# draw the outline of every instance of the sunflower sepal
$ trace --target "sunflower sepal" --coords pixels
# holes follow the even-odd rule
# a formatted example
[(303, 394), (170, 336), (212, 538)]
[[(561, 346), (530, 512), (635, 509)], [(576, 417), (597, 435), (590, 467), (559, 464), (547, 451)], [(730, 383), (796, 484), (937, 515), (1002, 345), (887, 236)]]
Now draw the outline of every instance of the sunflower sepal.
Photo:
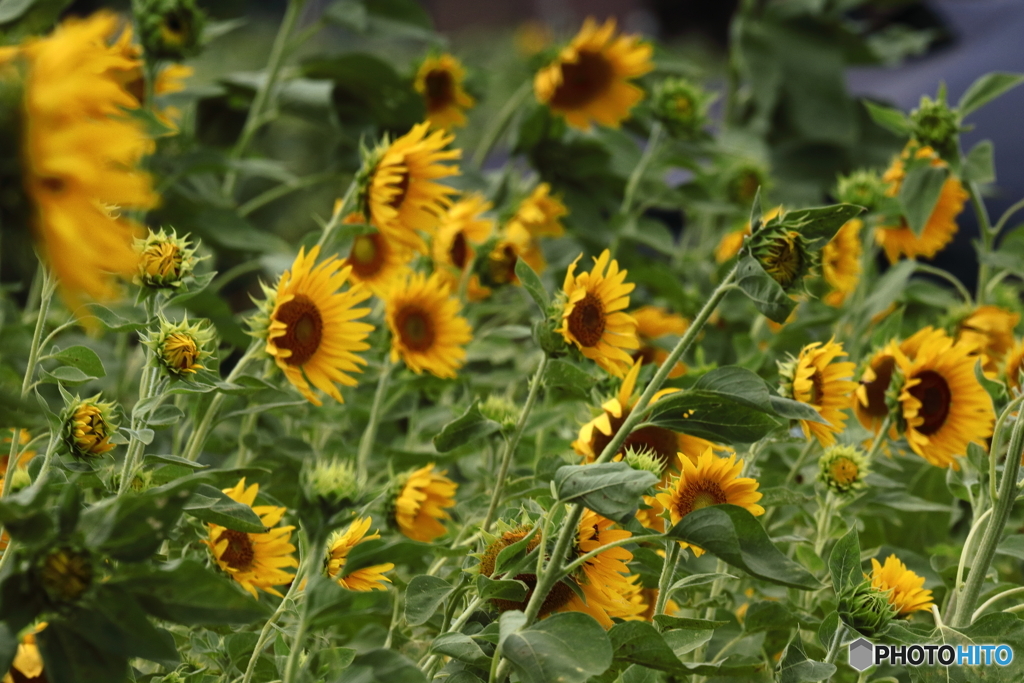
[(138, 270), (134, 277), (134, 282), (142, 287), (141, 297), (153, 290), (177, 290), (202, 289), (211, 282), (215, 274), (211, 272), (197, 277), (193, 275), (195, 266), (209, 257), (196, 257), (198, 244), (193, 244), (189, 239), (190, 235), (178, 236), (175, 229), (171, 227), (170, 234), (162, 227), (159, 232), (150, 231), (146, 238), (136, 238), (134, 245), (135, 249), (140, 255)]
[(867, 638), (877, 638), (885, 634), (890, 624), (897, 617), (897, 610), (889, 601), (890, 590), (882, 590), (873, 586), (869, 577), (843, 591), (838, 597), (837, 609), (843, 622)]
[(118, 429), (114, 421), (115, 403), (99, 401), (101, 393), (83, 400), (77, 395), (68, 403), (61, 415), (61, 419), (64, 443), (74, 457), (80, 460), (93, 460), (101, 457), (113, 449), (119, 443), (128, 443), (122, 437), (118, 438)]

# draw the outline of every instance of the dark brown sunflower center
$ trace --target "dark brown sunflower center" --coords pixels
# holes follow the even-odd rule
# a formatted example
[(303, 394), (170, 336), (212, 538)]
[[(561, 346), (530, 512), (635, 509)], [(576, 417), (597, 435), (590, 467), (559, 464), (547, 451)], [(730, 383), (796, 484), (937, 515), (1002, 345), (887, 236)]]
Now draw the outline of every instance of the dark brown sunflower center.
[(407, 195), (410, 183), (410, 174), (408, 170), (403, 171), (400, 179), (397, 185), (398, 193), (389, 201), (389, 205), (396, 210), (401, 207)]
[(657, 353), (659, 349), (652, 345), (641, 337), (640, 339), (641, 347), (636, 351), (632, 355), (633, 360), (640, 360), (642, 365), (653, 363), (656, 361)]
[(53, 177), (44, 177), (39, 181), (43, 188), (52, 193), (57, 194), (63, 192), (66, 186), (65, 182), (61, 178)]
[(683, 517), (692, 512), (709, 506), (723, 504), (729, 501), (717, 482), (702, 479), (686, 483), (684, 490), (679, 493), (677, 508), (678, 516)]
[(317, 305), (307, 296), (300, 294), (278, 308), (275, 319), (286, 324), (286, 333), (274, 341), (277, 346), (292, 352), (285, 362), (290, 365), (303, 365), (316, 353), (322, 340), (323, 330), (323, 321)]
[(586, 105), (602, 95), (608, 89), (614, 78), (614, 71), (612, 65), (601, 52), (580, 51), (576, 63), (563, 63), (561, 67), (562, 81), (556, 89), (551, 99), (551, 104), (556, 107), (569, 109)]
[(820, 371), (816, 370), (812, 375), (810, 379), (811, 385), (811, 403), (815, 405), (821, 405), (821, 401), (824, 394), (823, 378)]
[(227, 539), (227, 545), (220, 559), (230, 567), (238, 571), (246, 571), (252, 567), (255, 556), (255, 549), (252, 541), (247, 533), (234, 530), (225, 530), (219, 540)]
[(895, 366), (895, 358), (891, 356), (884, 356), (873, 369), (876, 377), (872, 382), (861, 382), (866, 390), (868, 402), (866, 406), (862, 406), (862, 410), (873, 417), (882, 418), (888, 416), (888, 408), (886, 404), (886, 392), (889, 386)]
[(921, 407), (918, 414), (925, 421), (915, 429), (926, 436), (933, 434), (943, 427), (949, 414), (951, 405), (951, 392), (948, 384), (941, 374), (928, 370), (917, 375), (916, 379), (920, 380), (918, 384), (910, 389), (909, 393), (921, 402)]
[(435, 334), (432, 318), (426, 311), (419, 307), (410, 305), (402, 308), (396, 316), (396, 326), (403, 344), (413, 351), (425, 351), (433, 345)]
[(792, 233), (777, 238), (772, 242), (762, 263), (769, 274), (783, 287), (788, 287), (793, 284), (801, 270), (803, 263), (803, 256)]
[(358, 235), (353, 242), (349, 257), (349, 262), (357, 276), (364, 279), (379, 273), (384, 263), (384, 252), (381, 234)]
[(427, 109), (431, 112), (442, 110), (453, 103), (455, 99), (454, 81), (450, 72), (443, 70), (432, 70), (425, 77), (425, 92)]
[(459, 231), (455, 236), (449, 254), (453, 264), (460, 270), (464, 269), (468, 256), (468, 247), (466, 239), (463, 232)]
[[(507, 532), (500, 538), (489, 546), (481, 559), (481, 563), (479, 568), (482, 575), (490, 577), (494, 572), (497, 555), (505, 548), (523, 539), (530, 529), (528, 526), (519, 529)], [(515, 579), (526, 584), (528, 591), (524, 601), (520, 602), (508, 600), (496, 599), (491, 600), (492, 604), (501, 612), (517, 609), (523, 611), (532, 597), (537, 583), (536, 574), (516, 574)], [(560, 581), (554, 586), (542, 605), (540, 615), (545, 616), (554, 610), (565, 605), (570, 601), (574, 594), (571, 588)], [(527, 552), (531, 551), (539, 545), (540, 539), (535, 535), (527, 545)]]
[(584, 298), (576, 304), (568, 319), (568, 326), (569, 330), (582, 346), (589, 347), (596, 346), (601, 339), (606, 327), (606, 319), (603, 302), (596, 294), (588, 292)]

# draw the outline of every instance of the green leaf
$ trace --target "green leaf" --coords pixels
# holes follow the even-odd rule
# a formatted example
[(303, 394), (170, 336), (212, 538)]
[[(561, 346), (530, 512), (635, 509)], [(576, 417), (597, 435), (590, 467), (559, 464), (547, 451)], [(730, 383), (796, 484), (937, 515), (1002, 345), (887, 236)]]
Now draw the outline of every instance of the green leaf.
[(862, 579), (861, 556), (859, 536), (855, 526), (840, 539), (834, 545), (828, 559), (828, 565), (834, 591), (838, 595), (860, 583)]
[(194, 517), (204, 522), (216, 524), (232, 530), (248, 533), (266, 533), (266, 529), (259, 517), (250, 506), (235, 501), (220, 490), (208, 484), (199, 484), (188, 503), (184, 506), (184, 510)]
[(810, 683), (827, 680), (836, 672), (836, 665), (809, 660), (805, 654), (799, 633), (797, 633), (787, 647), (778, 669), (778, 683)]
[(60, 366), (51, 371), (41, 371), (42, 376), (67, 384), (76, 384), (90, 381), (96, 378), (75, 367), (69, 366)]
[(744, 256), (740, 261), (737, 268), (736, 281), (737, 286), (750, 298), (757, 310), (771, 320), (778, 323), (784, 323), (798, 303), (790, 298), (783, 289), (761, 266), (756, 259), (750, 256)]
[(654, 616), (654, 622), (660, 627), (662, 631), (677, 630), (713, 630), (729, 623), (728, 621), (722, 621), (669, 616), (664, 614)]
[(549, 296), (542, 282), (537, 274), (527, 262), (523, 259), (518, 259), (515, 266), (515, 273), (520, 282), (541, 311), (541, 315), (546, 315), (550, 300)]
[(521, 581), (511, 579), (501, 580), (494, 580), (481, 574), (477, 576), (476, 582), (477, 594), (483, 600), (498, 599), (516, 602), (521, 602), (525, 600), (529, 589), (527, 585)]
[(716, 556), (732, 566), (742, 569), (753, 576), (774, 583), (804, 590), (814, 590), (820, 588), (820, 582), (802, 567), (787, 557), (774, 546), (762, 526), (752, 514), (745, 509), (734, 505), (724, 504), (696, 510), (687, 515), (667, 533), (667, 537), (693, 544)]
[(45, 676), (50, 683), (108, 683), (125, 680), (128, 668), (127, 658), (105, 652), (83, 639), (66, 624), (59, 621), (52, 622), (36, 636), (38, 646), (44, 662)]
[(833, 609), (823, 620), (819, 627), (818, 634), (819, 641), (826, 652), (829, 648), (836, 631), (839, 627), (840, 619), (838, 612)]
[(898, 198), (902, 211), (908, 225), (915, 235), (919, 237), (932, 214), (937, 203), (948, 174), (948, 169), (924, 164), (909, 168), (901, 186)]
[(851, 219), (856, 217), (865, 211), (864, 207), (851, 204), (837, 204), (827, 206), (793, 211), (783, 214), (781, 224), (797, 231), (809, 240), (814, 241), (820, 240), (822, 245), (830, 241), (842, 226)]
[(555, 473), (554, 484), (561, 502), (577, 502), (613, 521), (624, 522), (633, 517), (638, 509), (641, 495), (658, 482), (658, 477), (650, 472), (634, 469), (624, 462), (611, 462), (597, 464), (560, 467)]
[(737, 403), (761, 410), (763, 412), (771, 412), (770, 395), (765, 382), (755, 373), (748, 369), (738, 366), (726, 366), (712, 370), (701, 376), (693, 386), (693, 390), (703, 390), (716, 393), (728, 398)]
[(871, 292), (862, 307), (862, 314), (867, 318), (871, 318), (883, 312), (903, 294), (909, 279), (916, 269), (916, 263), (912, 260), (904, 260), (894, 266), (890, 267), (874, 285)]
[(965, 157), (962, 172), (965, 181), (982, 184), (991, 183), (997, 179), (994, 164), (994, 152), (993, 143), (989, 140), (983, 140), (974, 146)]
[(93, 601), (88, 608), (82, 607), (73, 610), (66, 617), (66, 623), (83, 638), (104, 651), (127, 658), (139, 657), (173, 668), (178, 664), (180, 658), (172, 637), (165, 631), (157, 629), (149, 620), (135, 599), (120, 587), (111, 585), (104, 585), (98, 588)]
[(743, 622), (743, 630), (749, 633), (774, 630), (787, 629), (797, 625), (797, 618), (784, 604), (778, 601), (765, 600), (753, 603), (749, 606)]
[(145, 322), (129, 320), (108, 308), (99, 304), (87, 304), (85, 307), (91, 315), (99, 319), (105, 329), (110, 332), (126, 332), (144, 329), (146, 326)]
[(425, 110), (422, 98), (412, 87), (410, 80), (401, 76), (390, 64), (375, 56), (360, 52), (352, 52), (341, 55), (307, 60), (302, 65), (303, 75), (310, 78), (334, 81), (332, 100), (335, 111), (343, 123), (375, 123), (384, 130), (405, 131), (422, 118)]
[(165, 454), (145, 454), (144, 462), (158, 462), (186, 467), (195, 470), (206, 469), (210, 466), (197, 463), (177, 455)]
[(670, 430), (725, 443), (754, 443), (781, 425), (777, 419), (759, 409), (753, 408), (749, 404), (737, 402), (735, 397), (710, 391), (690, 390), (671, 394), (660, 399), (653, 407), (647, 422)]
[(993, 72), (979, 77), (967, 90), (960, 99), (958, 105), (959, 114), (962, 119), (991, 101), (1024, 82), (1024, 74)]
[(475, 440), (483, 438), (500, 431), (501, 427), (498, 423), (483, 416), (479, 409), (479, 402), (474, 402), (461, 416), (443, 426), (438, 434), (433, 437), (432, 441), (438, 452), (445, 453), (453, 450)]
[(505, 574), (515, 567), (528, 553), (527, 548), (534, 538), (540, 531), (540, 527), (534, 526), (523, 538), (507, 546), (500, 551), (495, 561), (494, 575), (500, 576)]
[(912, 125), (905, 113), (897, 109), (877, 104), (867, 100), (861, 100), (872, 119), (877, 124), (901, 137), (905, 137), (909, 136), (912, 130)]
[(814, 407), (809, 404), (773, 395), (770, 398), (770, 404), (774, 413), (779, 416), (787, 419), (800, 420), (825, 424), (829, 424)]
[(388, 649), (376, 649), (357, 655), (350, 666), (341, 673), (338, 683), (427, 683), (426, 677), (414, 663), (402, 654)]
[(596, 383), (596, 379), (584, 370), (566, 360), (558, 359), (549, 360), (548, 366), (544, 374), (544, 385), (550, 389), (557, 389), (579, 398), (585, 398)]
[(557, 613), (523, 630), (511, 633), (503, 640), (502, 653), (512, 663), (522, 683), (584, 683), (592, 676), (601, 675), (612, 663), (611, 643), (604, 629), (589, 615), (576, 612)]
[(710, 583), (720, 578), (725, 579), (735, 579), (737, 577), (724, 573), (702, 573), (700, 574), (693, 574), (678, 580), (669, 588), (669, 592), (673, 593), (674, 591)]
[(455, 632), (441, 634), (435, 638), (430, 647), (433, 652), (446, 655), (467, 663), (481, 665), (490, 659), (484, 652), (474, 639), (464, 634)]
[(613, 626), (608, 633), (608, 638), (611, 642), (615, 660), (641, 665), (652, 669), (674, 673), (689, 673), (682, 664), (676, 654), (665, 641), (664, 637), (651, 624), (641, 621), (627, 621)]
[(102, 362), (97, 354), (90, 348), (83, 346), (73, 346), (62, 350), (50, 357), (68, 366), (77, 368), (86, 374), (93, 377), (104, 377), (106, 373)]
[(419, 575), (412, 578), (406, 590), (405, 603), (405, 611), (406, 619), (410, 625), (416, 626), (424, 623), (430, 619), (439, 607), (455, 588), (447, 582), (439, 577), (427, 575)]

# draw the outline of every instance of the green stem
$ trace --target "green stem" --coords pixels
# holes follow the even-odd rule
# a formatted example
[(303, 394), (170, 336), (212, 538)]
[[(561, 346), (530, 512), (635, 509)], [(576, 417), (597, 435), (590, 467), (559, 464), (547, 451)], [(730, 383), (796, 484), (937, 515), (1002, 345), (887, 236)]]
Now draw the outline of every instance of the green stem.
[(672, 584), (681, 549), (677, 541), (669, 541), (666, 551), (661, 574), (659, 578), (658, 591), (654, 612), (655, 615), (661, 614), (665, 614), (665, 607), (669, 598), (669, 590)]
[(871, 448), (866, 455), (866, 459), (870, 463), (879, 451), (882, 445), (888, 437), (888, 432), (892, 423), (892, 415), (887, 415), (880, 427), (873, 440)]
[[(302, 646), (308, 627), (309, 600), (306, 600), (299, 611), (299, 621), (287, 660), (282, 679), (282, 683), (294, 683), (299, 655), (302, 651)], [(300, 549), (305, 551), (293, 581), (293, 585), (302, 583), (302, 579), (308, 574), (313, 558), (317, 553), (317, 548), (311, 546), (306, 530), (300, 526), (299, 533), (299, 541)]]
[[(919, 262), (915, 262), (915, 270), (919, 272), (927, 273), (941, 278), (952, 284), (966, 303), (971, 304), (973, 299), (970, 293), (960, 280), (950, 273), (940, 268)], [(979, 287), (978, 297), (980, 302), (982, 293)]]
[(512, 95), (493, 120), (481, 139), (471, 160), (472, 167), (479, 170), (482, 166), (488, 155), (502, 134), (513, 116), (532, 90), (532, 81), (528, 80), (521, 85)]
[(995, 423), (992, 440), (989, 451), (989, 456), (990, 498), (994, 506), (998, 498), (998, 494), (996, 486), (996, 460), (999, 455), (1004, 427), (1006, 421), (1019, 407), (1024, 401), (1024, 394), (1011, 401), (1004, 409)]
[(834, 663), (837, 657), (846, 628), (845, 624), (841, 620), (839, 622), (830, 644), (828, 652), (825, 659), (825, 663)]
[[(184, 457), (194, 462), (199, 456), (218, 413), (228, 395), (219, 391), (213, 398), (201, 421), (190, 436), (185, 449)], [(259, 352), (262, 346), (261, 340), (255, 339), (224, 381), (229, 384), (239, 376), (244, 368)]]
[(815, 555), (821, 557), (824, 547), (827, 542), (829, 535), (829, 528), (834, 502), (834, 497), (830, 489), (826, 493), (825, 502), (819, 507), (816, 523), (815, 550)]
[(985, 602), (976, 610), (972, 616), (972, 622), (978, 619), (983, 614), (984, 610), (999, 601), (1006, 598), (1024, 594), (1024, 587), (1018, 587), (1003, 591), (989, 599)]
[(278, 607), (268, 620), (261, 631), (242, 679), (242, 683), (250, 683), (255, 670), (256, 664), (262, 651), (266, 645), (274, 626), (284, 613), (302, 581), (298, 571), (287, 592)]
[(983, 527), (990, 517), (994, 507), (980, 514), (975, 520), (970, 529), (961, 552), (958, 564), (953, 593), (947, 607), (947, 617), (952, 621), (955, 617), (960, 595), (964, 588), (963, 577), (968, 559), (971, 555), (975, 536)]
[(1024, 209), (1024, 199), (1021, 199), (1006, 210), (993, 228), (994, 237), (1000, 233), (1010, 218), (1016, 213), (1022, 209)]
[(337, 179), (338, 173), (319, 173), (306, 176), (287, 183), (283, 183), (264, 192), (243, 204), (238, 208), (238, 214), (244, 217), (268, 204), (299, 190)]
[(635, 192), (643, 175), (653, 158), (663, 132), (663, 128), (660, 122), (656, 121), (652, 124), (647, 144), (636, 166), (630, 175), (625, 190), (619, 213), (624, 216), (629, 214), (632, 209)]
[(394, 366), (386, 355), (383, 361), (367, 425), (360, 441), (357, 458), (357, 469), (358, 475), (361, 479), (366, 476), (369, 457), (375, 442), (383, 398), (386, 393), (390, 375)]
[(498, 506), (501, 500), (504, 486), (508, 471), (526, 424), (528, 418), (535, 404), (548, 364), (548, 357), (546, 353), (542, 356), (531, 382), (528, 395), (513, 434), (506, 442), (493, 492), (487, 512), (481, 527), (483, 532), (487, 532), (495, 518)]
[(984, 304), (987, 284), (990, 276), (990, 267), (985, 258), (991, 252), (995, 237), (995, 233), (992, 228), (987, 209), (982, 200), (976, 183), (970, 182), (967, 186), (972, 206), (978, 220), (982, 247), (979, 263), (978, 277), (976, 291), (976, 298), (978, 305)]
[(346, 215), (357, 185), (355, 180), (353, 179), (346, 191), (339, 206), (333, 212), (330, 220), (324, 227), (321, 235), (317, 243), (317, 247), (323, 247), (329, 237), (334, 230), (341, 222), (344, 216)]

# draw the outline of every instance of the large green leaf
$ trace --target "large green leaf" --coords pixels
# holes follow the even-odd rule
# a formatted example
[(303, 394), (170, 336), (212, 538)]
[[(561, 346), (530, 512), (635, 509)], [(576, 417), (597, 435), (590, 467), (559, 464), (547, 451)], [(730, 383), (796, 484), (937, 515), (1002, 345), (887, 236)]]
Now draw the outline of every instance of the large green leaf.
[(994, 162), (994, 150), (993, 143), (989, 140), (983, 140), (975, 145), (965, 156), (962, 171), (963, 177), (965, 181), (983, 184), (995, 182), (996, 178)]
[(483, 438), (501, 430), (501, 425), (494, 421), (487, 418), (480, 412), (478, 403), (474, 402), (461, 416), (443, 426), (438, 434), (433, 437), (433, 443), (436, 449), (442, 453), (448, 452), (475, 440)]
[(811, 683), (827, 680), (836, 672), (836, 666), (832, 664), (814, 661), (807, 658), (798, 632), (787, 647), (777, 671), (779, 683)]
[(783, 289), (781, 285), (770, 276), (752, 256), (745, 256), (738, 262), (736, 277), (736, 284), (751, 300), (759, 312), (771, 320), (780, 324), (785, 322), (798, 303), (790, 298)]
[(967, 90), (959, 100), (958, 108), (961, 118), (965, 117), (994, 99), (1024, 82), (1024, 74), (993, 72), (979, 77)]
[(66, 622), (80, 637), (104, 651), (127, 658), (138, 657), (160, 663), (173, 669), (179, 661), (179, 655), (172, 637), (165, 631), (157, 629), (149, 620), (135, 598), (121, 587), (107, 584), (98, 588), (90, 605), (72, 610), (65, 616)]
[(641, 621), (628, 621), (614, 625), (607, 633), (614, 653), (614, 659), (644, 666), (649, 668), (672, 673), (688, 673), (675, 653), (665, 641), (661, 633), (651, 624)]
[(699, 390), (689, 390), (671, 394), (659, 400), (652, 409), (648, 422), (671, 430), (725, 443), (754, 443), (781, 425), (778, 420), (762, 410), (752, 407), (747, 402), (738, 402), (735, 397), (713, 391)]
[(406, 590), (405, 599), (405, 609), (406, 619), (410, 625), (416, 626), (424, 623), (430, 619), (437, 609), (455, 588), (446, 581), (438, 577), (426, 575), (419, 575), (412, 578)]
[(897, 109), (877, 104), (867, 100), (861, 100), (874, 122), (899, 136), (904, 137), (909, 136), (912, 130), (912, 125), (905, 113)]
[(515, 272), (517, 277), (524, 288), (539, 308), (542, 315), (546, 315), (548, 306), (550, 301), (548, 294), (542, 282), (537, 274), (524, 259), (518, 259), (515, 266)]
[(387, 649), (376, 649), (357, 655), (350, 666), (342, 672), (341, 677), (337, 679), (338, 683), (426, 683), (427, 679), (416, 664), (400, 653)]
[(465, 634), (454, 632), (440, 634), (431, 644), (431, 651), (443, 654), (468, 663), (482, 665), (486, 663), (489, 658), (484, 652), (476, 641)]
[(77, 368), (87, 375), (94, 377), (104, 377), (106, 373), (102, 362), (96, 352), (89, 348), (84, 346), (71, 346), (56, 353), (51, 358), (58, 361), (67, 366)]
[(188, 503), (184, 506), (184, 510), (194, 517), (204, 522), (218, 524), (226, 528), (247, 533), (265, 533), (267, 530), (258, 516), (250, 506), (235, 501), (218, 489), (208, 484), (199, 484)]
[(781, 224), (795, 230), (811, 241), (820, 241), (821, 245), (830, 241), (842, 226), (848, 221), (864, 212), (865, 208), (851, 204), (836, 204), (827, 206), (792, 211), (785, 213), (782, 217)]
[(855, 526), (834, 544), (828, 559), (828, 566), (834, 590), (837, 595), (861, 582), (863, 574), (861, 567), (861, 556), (858, 532)]
[(763, 580), (805, 590), (814, 590), (821, 587), (821, 583), (801, 566), (787, 557), (773, 545), (764, 529), (755, 517), (745, 509), (734, 505), (722, 504), (695, 510), (687, 515), (667, 533), (668, 537), (695, 545), (716, 556), (727, 563)]
[(634, 469), (624, 462), (611, 462), (598, 464), (560, 467), (555, 473), (554, 484), (560, 500), (566, 502), (577, 502), (613, 521), (624, 522), (634, 516), (638, 508), (641, 495), (658, 481), (658, 477), (650, 472)]
[(912, 167), (908, 170), (900, 188), (898, 197), (901, 208), (908, 225), (915, 235), (920, 236), (933, 212), (937, 203), (948, 174), (948, 169), (925, 164)]
[(128, 668), (127, 658), (106, 652), (83, 639), (65, 623), (56, 621), (51, 623), (36, 636), (38, 645), (43, 659), (46, 680), (52, 683), (108, 683), (125, 680)]
[(503, 641), (502, 653), (512, 663), (522, 683), (584, 683), (592, 676), (601, 675), (612, 663), (612, 649), (608, 636), (602, 627), (589, 615), (576, 612), (556, 614), (523, 630), (510, 633)]
[(764, 380), (751, 370), (738, 366), (726, 366), (712, 370), (701, 376), (693, 386), (693, 390), (703, 390), (715, 392), (729, 398), (737, 403), (749, 406), (765, 412), (772, 412), (771, 396)]

